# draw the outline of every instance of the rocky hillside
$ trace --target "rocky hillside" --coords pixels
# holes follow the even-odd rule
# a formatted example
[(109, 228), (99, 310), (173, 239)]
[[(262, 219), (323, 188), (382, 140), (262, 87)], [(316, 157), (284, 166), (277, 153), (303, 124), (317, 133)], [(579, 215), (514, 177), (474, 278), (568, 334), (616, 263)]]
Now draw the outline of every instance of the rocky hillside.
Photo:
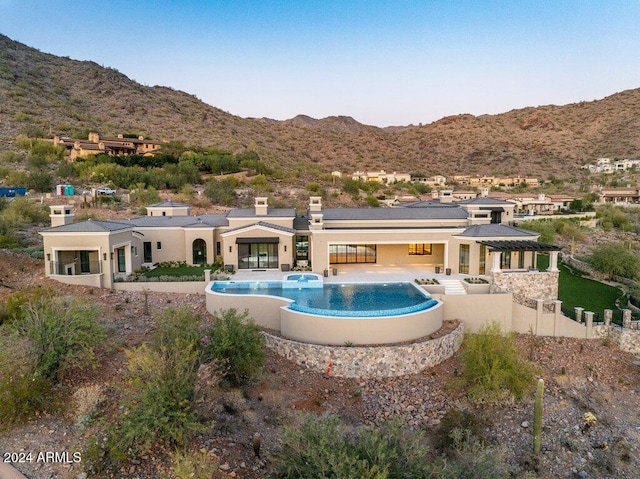
[(523, 174), (545, 178), (551, 175), (573, 176), (580, 165), (595, 157), (637, 157), (640, 151), (640, 89), (624, 91), (601, 100), (561, 106), (547, 106), (514, 110), (503, 114), (482, 116), (462, 115), (448, 117), (427, 125), (385, 128), (362, 125), (349, 117), (331, 117), (320, 120), (301, 115), (287, 121), (241, 118), (204, 103), (192, 95), (166, 87), (140, 85), (116, 70), (93, 63), (46, 54), (0, 35), (0, 149), (8, 148), (20, 132), (48, 136), (61, 132), (84, 138), (91, 129), (106, 135), (121, 133), (143, 134), (154, 139), (168, 139), (238, 151), (248, 148), (255, 150), (268, 162), (287, 168), (305, 169), (312, 164), (316, 171), (371, 169), (381, 169), (424, 173)]

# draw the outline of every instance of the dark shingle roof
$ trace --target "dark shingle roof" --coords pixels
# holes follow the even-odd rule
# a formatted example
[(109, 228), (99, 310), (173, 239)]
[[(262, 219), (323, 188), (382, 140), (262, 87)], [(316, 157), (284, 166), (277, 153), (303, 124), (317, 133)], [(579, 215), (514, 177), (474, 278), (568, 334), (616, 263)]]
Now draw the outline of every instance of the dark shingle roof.
[(223, 232), (222, 234), (226, 234), (240, 230), (251, 228), (256, 226), (260, 226), (269, 228), (290, 233), (295, 233), (294, 229), (283, 226), (270, 223), (262, 221), (256, 223), (245, 225), (239, 227), (233, 228)]
[(147, 208), (151, 207), (152, 208), (157, 208), (176, 207), (190, 207), (191, 205), (184, 203), (179, 202), (175, 202), (171, 200), (169, 200), (149, 205), (148, 204)]
[(230, 218), (265, 217), (296, 217), (295, 208), (267, 208), (267, 215), (256, 215), (255, 208), (249, 209), (233, 209), (228, 212), (228, 217)]
[(457, 203), (463, 205), (506, 205), (513, 206), (514, 204), (513, 202), (500, 199), (496, 198), (486, 197), (476, 197), (476, 198), (465, 200), (458, 201)]
[(86, 221), (53, 227), (44, 229), (43, 232), (53, 232), (57, 233), (78, 232), (84, 233), (99, 232), (112, 232), (131, 228), (136, 225), (123, 222), (106, 221), (92, 220), (90, 219)]
[(327, 209), (322, 211), (324, 220), (386, 220), (390, 221), (397, 220), (463, 219), (467, 219), (468, 213), (462, 208), (455, 206), (445, 206), (447, 207), (409, 208), (400, 207), (392, 208), (341, 208)]
[(530, 238), (539, 236), (539, 233), (532, 232), (511, 226), (500, 224), (483, 224), (481, 225), (474, 225), (468, 228), (458, 236), (463, 237), (480, 237), (484, 238), (499, 237), (526, 237)]
[(196, 216), (147, 216), (135, 218), (129, 220), (135, 227), (164, 227), (169, 228), (184, 227), (182, 228), (208, 226), (212, 227), (223, 226), (228, 226), (228, 222), (224, 214), (205, 214)]

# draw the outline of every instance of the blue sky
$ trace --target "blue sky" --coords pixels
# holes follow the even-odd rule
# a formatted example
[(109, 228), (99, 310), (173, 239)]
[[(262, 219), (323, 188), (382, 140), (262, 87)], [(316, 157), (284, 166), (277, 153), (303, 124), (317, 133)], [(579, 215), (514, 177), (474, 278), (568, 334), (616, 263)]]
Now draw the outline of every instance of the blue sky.
[(640, 0), (613, 1), (565, 0), (496, 1), (260, 0), (153, 0), (80, 0), (73, 2), (58, 0), (0, 0), (0, 33), (47, 53), (95, 62), (116, 69), (142, 84), (169, 86), (195, 95), (201, 100), (238, 116), (286, 119), (301, 113), (317, 118), (333, 115), (350, 115), (360, 122), (380, 126), (428, 123), (449, 115), (499, 113), (522, 107), (595, 100), (628, 89), (640, 87)]

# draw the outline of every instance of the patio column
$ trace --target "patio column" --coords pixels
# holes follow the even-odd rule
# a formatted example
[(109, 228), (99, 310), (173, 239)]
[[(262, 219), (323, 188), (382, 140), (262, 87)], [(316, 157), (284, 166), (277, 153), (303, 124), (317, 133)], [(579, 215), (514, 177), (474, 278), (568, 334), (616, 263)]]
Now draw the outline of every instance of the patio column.
[(558, 266), (558, 251), (551, 251), (550, 254), (550, 262), (548, 270), (550, 272), (557, 272), (559, 271)]
[(493, 261), (492, 262), (492, 266), (491, 271), (492, 273), (501, 272), (501, 258), (502, 252), (498, 251), (493, 251), (492, 253), (491, 251)]
[(446, 241), (444, 243), (444, 255), (443, 268), (445, 272), (448, 267), (449, 267), (448, 263), (449, 243), (450, 242)]

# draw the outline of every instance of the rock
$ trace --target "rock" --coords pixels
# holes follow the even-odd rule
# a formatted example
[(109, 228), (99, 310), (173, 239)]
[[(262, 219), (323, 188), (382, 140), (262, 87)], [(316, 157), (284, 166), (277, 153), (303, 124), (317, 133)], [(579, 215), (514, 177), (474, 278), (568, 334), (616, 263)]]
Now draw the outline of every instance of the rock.
[(521, 427), (523, 428), (527, 428), (529, 427), (529, 423), (528, 421), (524, 421), (521, 423)]
[(225, 463), (221, 465), (220, 464), (219, 469), (223, 471), (226, 471), (230, 470), (230, 465), (227, 463)]

